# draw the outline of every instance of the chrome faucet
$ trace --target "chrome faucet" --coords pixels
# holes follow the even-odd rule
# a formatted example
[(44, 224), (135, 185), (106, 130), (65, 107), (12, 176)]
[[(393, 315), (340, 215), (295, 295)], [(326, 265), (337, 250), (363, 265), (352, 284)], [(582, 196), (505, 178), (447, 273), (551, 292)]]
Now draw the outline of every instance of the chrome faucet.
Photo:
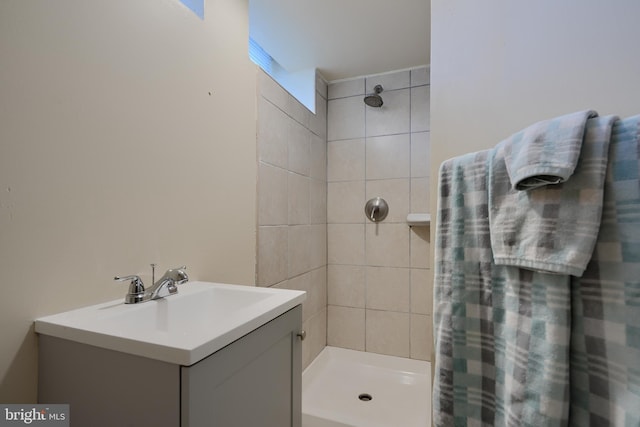
[(189, 279), (187, 273), (185, 272), (186, 266), (182, 266), (177, 268), (167, 270), (163, 276), (156, 282), (153, 285), (147, 292), (149, 295), (149, 299), (157, 299), (177, 293), (178, 289), (176, 285), (186, 283)]
[(129, 290), (125, 298), (125, 304), (131, 304), (140, 303), (165, 297), (177, 293), (178, 291), (177, 285), (185, 283), (189, 280), (188, 276), (185, 270), (187, 266), (183, 266), (176, 268), (167, 270), (163, 276), (148, 289), (145, 288), (140, 277), (135, 275), (121, 277), (117, 276), (113, 280), (120, 281), (130, 280)]

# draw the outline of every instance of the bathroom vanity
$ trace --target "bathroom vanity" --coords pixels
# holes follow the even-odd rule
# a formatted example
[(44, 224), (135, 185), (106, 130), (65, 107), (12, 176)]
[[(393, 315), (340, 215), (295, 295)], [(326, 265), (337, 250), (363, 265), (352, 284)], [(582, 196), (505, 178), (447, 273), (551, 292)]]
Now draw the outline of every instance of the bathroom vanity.
[[(112, 324), (122, 328), (121, 317), (132, 314), (132, 307), (114, 302), (38, 319), (35, 327), (39, 335), (39, 383), (38, 398), (40, 403), (70, 403), (71, 425), (197, 427), (201, 426), (240, 427), (252, 426), (269, 427), (301, 427), (301, 305), (305, 292), (251, 287), (200, 283), (190, 289), (191, 282), (180, 287), (180, 292), (186, 289), (183, 306), (194, 311), (172, 308), (181, 304), (179, 295), (155, 302), (133, 314), (147, 334), (147, 343), (134, 339), (123, 331), (117, 336)], [(84, 316), (102, 317), (95, 325), (86, 320), (85, 330), (67, 326), (85, 320)], [(223, 298), (225, 303), (216, 307), (223, 313), (201, 312), (220, 302)], [(191, 331), (187, 326), (190, 321), (199, 322)], [(209, 295), (214, 288), (221, 286), (223, 291)], [(219, 300), (214, 303), (207, 302), (209, 296)], [(252, 293), (237, 295), (238, 291)]]

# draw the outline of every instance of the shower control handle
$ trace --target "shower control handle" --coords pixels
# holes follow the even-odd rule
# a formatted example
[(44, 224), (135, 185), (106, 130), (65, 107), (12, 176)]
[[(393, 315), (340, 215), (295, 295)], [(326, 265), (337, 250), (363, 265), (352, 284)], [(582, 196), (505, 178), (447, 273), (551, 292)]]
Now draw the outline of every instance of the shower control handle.
[(384, 199), (380, 197), (376, 197), (367, 201), (364, 210), (367, 217), (370, 221), (374, 222), (378, 222), (382, 221), (387, 217), (389, 210), (388, 204)]

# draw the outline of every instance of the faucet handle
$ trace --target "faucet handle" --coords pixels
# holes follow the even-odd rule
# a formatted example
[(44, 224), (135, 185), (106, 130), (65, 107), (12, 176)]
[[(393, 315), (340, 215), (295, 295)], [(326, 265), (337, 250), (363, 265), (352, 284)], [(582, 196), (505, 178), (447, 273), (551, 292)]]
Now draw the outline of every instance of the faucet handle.
[(115, 276), (113, 280), (119, 281), (123, 281), (130, 280), (130, 283), (128, 293), (125, 297), (125, 303), (136, 303), (142, 301), (144, 297), (145, 290), (144, 285), (142, 280), (139, 276), (135, 275), (131, 275), (127, 276)]
[(187, 272), (185, 270), (188, 268), (184, 265), (168, 270), (166, 274), (169, 274), (176, 284), (181, 284), (186, 283), (189, 279)]

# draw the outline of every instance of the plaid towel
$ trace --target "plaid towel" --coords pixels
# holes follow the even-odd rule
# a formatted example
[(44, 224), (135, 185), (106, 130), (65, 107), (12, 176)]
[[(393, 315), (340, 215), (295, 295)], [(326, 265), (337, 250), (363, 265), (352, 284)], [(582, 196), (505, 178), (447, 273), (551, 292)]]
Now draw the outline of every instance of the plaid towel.
[(505, 152), (506, 164), (512, 185), (514, 190), (525, 190), (549, 184), (555, 184), (567, 181), (574, 171), (577, 165), (583, 140), (587, 119), (598, 116), (595, 111), (590, 110), (574, 113), (539, 122), (515, 134), (501, 144)]
[[(496, 264), (517, 266), (542, 271), (581, 276), (591, 258), (600, 225), (608, 151), (612, 125), (616, 117), (596, 117), (586, 120), (588, 114), (594, 116), (593, 112), (569, 114), (570, 120), (562, 118), (545, 122), (549, 127), (549, 132), (543, 132), (541, 123), (534, 125), (534, 131), (522, 131), (497, 145), (492, 152), (489, 169), (489, 202), (491, 241)], [(552, 163), (543, 156), (528, 155), (529, 160), (540, 162), (528, 165), (508, 155), (517, 151), (521, 158), (527, 150), (519, 145), (530, 144), (535, 155), (545, 150), (551, 158), (553, 141), (551, 137), (561, 134), (560, 164), (568, 171), (570, 162), (565, 159), (567, 153), (579, 154), (571, 167), (571, 180), (555, 185), (551, 184), (526, 191), (519, 191), (513, 188), (513, 174), (509, 172), (517, 162), (519, 171), (542, 171), (546, 174), (551, 173)], [(545, 144), (540, 144), (534, 139), (522, 137), (533, 133)], [(566, 123), (577, 123), (577, 130), (573, 133)], [(567, 133), (574, 139), (574, 144), (568, 144)], [(582, 121), (573, 119), (577, 115), (584, 117)], [(529, 178), (535, 179), (534, 175), (528, 174)]]
[(616, 122), (613, 128), (605, 188), (604, 206), (600, 231), (593, 256), (582, 278), (572, 278), (572, 295), (571, 374), (571, 400), (570, 425), (576, 427), (590, 426), (595, 427), (640, 426), (640, 159), (640, 115)]
[(434, 293), (435, 372), (433, 398), (434, 422), (436, 426), (511, 426), (552, 427), (566, 425), (568, 416), (569, 298), (568, 276), (541, 273), (509, 266), (497, 266), (493, 261), (489, 232), (487, 177), (488, 160), (491, 154), (488, 150), (449, 160), (442, 164), (440, 174)]
[(495, 264), (490, 243), (488, 170), (493, 152), (489, 150), (470, 154), (446, 161), (440, 167), (439, 208), (437, 215), (434, 305), (435, 370), (433, 400), (435, 426), (529, 426), (533, 427), (640, 426), (640, 116), (614, 123), (611, 140), (604, 196), (604, 207), (596, 249), (582, 278), (572, 277)]

